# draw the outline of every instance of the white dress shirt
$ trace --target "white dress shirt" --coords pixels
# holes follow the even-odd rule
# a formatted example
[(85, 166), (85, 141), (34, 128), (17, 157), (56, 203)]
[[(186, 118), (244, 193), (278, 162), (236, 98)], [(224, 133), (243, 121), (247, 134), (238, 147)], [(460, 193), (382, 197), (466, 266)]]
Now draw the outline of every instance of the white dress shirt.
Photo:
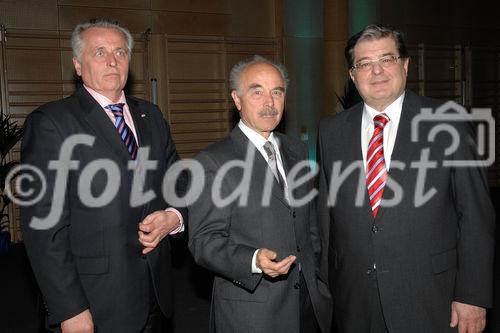
[[(387, 170), (390, 169), (391, 158), (394, 146), (402, 110), (402, 106), (404, 98), (404, 93), (403, 93), (382, 112), (388, 116), (390, 120), (384, 127), (383, 136), (383, 142), (384, 156)], [(374, 131), (374, 124), (373, 120), (375, 116), (381, 113), (369, 106), (365, 103), (362, 117), (361, 128), (361, 146), (363, 158), (363, 162), (366, 172), (366, 157), (368, 145)]]
[[(280, 152), (279, 148), (279, 144), (272, 132), (267, 139), (246, 125), (240, 119), (238, 126), (244, 134), (257, 149), (268, 163), (269, 158), (266, 152), (263, 147), (266, 142), (269, 141), (273, 144), (276, 154), (277, 167), (282, 177), (285, 182), (285, 187), (287, 186), (286, 177), (284, 170)], [(256, 256), (259, 249), (257, 249), (253, 255), (251, 266), (252, 266), (252, 273), (262, 273), (262, 270), (256, 266)]]
[(240, 119), (238, 126), (249, 140), (254, 145), (268, 163), (269, 158), (264, 148), (264, 144), (268, 141), (272, 143), (274, 147), (276, 153), (277, 167), (282, 177), (285, 182), (285, 186), (287, 185), (286, 178), (279, 148), (279, 143), (277, 139), (272, 132), (267, 139), (246, 125)]

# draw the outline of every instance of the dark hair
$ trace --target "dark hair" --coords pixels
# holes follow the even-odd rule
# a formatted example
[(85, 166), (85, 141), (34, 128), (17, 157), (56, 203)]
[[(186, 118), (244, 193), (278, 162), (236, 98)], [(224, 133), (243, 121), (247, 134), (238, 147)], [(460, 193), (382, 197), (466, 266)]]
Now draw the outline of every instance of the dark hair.
[(394, 28), (389, 26), (379, 25), (372, 24), (367, 26), (362, 30), (356, 34), (350, 37), (345, 48), (345, 56), (349, 70), (353, 67), (354, 63), (354, 49), (357, 43), (361, 41), (370, 40), (377, 40), (388, 37), (393, 38), (395, 42), (400, 57), (405, 58), (409, 57), (404, 40), (402, 32)]
[(288, 82), (288, 77), (287, 72), (284, 66), (278, 63), (276, 63), (259, 55), (254, 55), (252, 58), (246, 59), (239, 62), (233, 66), (230, 72), (229, 79), (231, 91), (232, 90), (236, 91), (239, 96), (241, 95), (240, 85), (240, 81), (241, 73), (247, 68), (252, 65), (257, 64), (267, 64), (272, 66), (278, 70), (282, 77), (284, 81), (285, 85), (285, 93), (287, 88)]

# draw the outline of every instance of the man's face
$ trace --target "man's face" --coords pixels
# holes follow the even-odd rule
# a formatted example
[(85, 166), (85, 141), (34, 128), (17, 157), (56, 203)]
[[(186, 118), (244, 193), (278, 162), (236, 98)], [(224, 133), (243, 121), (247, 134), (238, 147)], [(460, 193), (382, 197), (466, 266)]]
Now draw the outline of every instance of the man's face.
[(269, 64), (256, 64), (248, 66), (241, 74), (240, 79), (240, 92), (232, 91), (232, 97), (237, 108), (240, 112), (241, 120), (248, 126), (266, 138), (268, 138), (270, 134), (280, 122), (283, 113), (285, 100), (285, 83), (279, 71)]
[[(370, 69), (366, 71), (350, 70), (351, 77), (365, 103), (379, 111), (382, 111), (399, 97), (405, 89), (409, 58), (401, 58), (396, 62), (391, 64), (384, 68), (376, 61)], [(390, 37), (377, 40), (366, 40), (358, 42), (354, 48), (354, 65), (360, 62), (377, 60), (386, 56), (400, 56), (397, 50), (395, 40)]]
[(82, 77), (84, 84), (89, 87), (107, 97), (113, 101), (117, 101), (127, 80), (129, 65), (129, 55), (126, 41), (122, 34), (115, 29), (103, 28), (91, 28), (83, 32), (83, 36), (84, 45), (80, 59), (73, 58), (73, 63), (77, 74)]

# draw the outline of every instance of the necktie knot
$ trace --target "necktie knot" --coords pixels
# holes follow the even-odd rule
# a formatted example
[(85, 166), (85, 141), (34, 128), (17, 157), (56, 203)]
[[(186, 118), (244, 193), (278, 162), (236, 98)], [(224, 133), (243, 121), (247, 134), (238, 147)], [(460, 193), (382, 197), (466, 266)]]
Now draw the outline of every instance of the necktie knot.
[(386, 114), (382, 113), (378, 115), (373, 118), (375, 128), (378, 128), (383, 129), (385, 126), (390, 120), (388, 116)]
[(270, 141), (266, 141), (266, 142), (263, 147), (265, 151), (268, 156), (269, 160), (276, 160), (276, 153), (273, 145)]
[(109, 110), (113, 113), (115, 117), (123, 117), (123, 108), (125, 104), (123, 103), (117, 103), (115, 104), (110, 104), (105, 107), (105, 108)]

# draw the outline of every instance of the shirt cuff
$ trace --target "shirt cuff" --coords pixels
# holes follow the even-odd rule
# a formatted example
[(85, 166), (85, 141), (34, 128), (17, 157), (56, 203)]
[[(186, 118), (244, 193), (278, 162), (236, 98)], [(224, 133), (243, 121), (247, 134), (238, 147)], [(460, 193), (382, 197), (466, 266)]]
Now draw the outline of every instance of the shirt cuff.
[(252, 273), (254, 273), (258, 274), (262, 273), (262, 270), (256, 266), (256, 256), (259, 250), (258, 248), (254, 253), (252, 259)]
[(175, 213), (178, 217), (180, 221), (180, 223), (179, 227), (178, 227), (171, 232), (170, 231), (170, 235), (176, 234), (184, 231), (185, 230), (184, 223), (182, 215), (177, 209), (173, 208), (168, 208), (164, 210), (166, 211)]

